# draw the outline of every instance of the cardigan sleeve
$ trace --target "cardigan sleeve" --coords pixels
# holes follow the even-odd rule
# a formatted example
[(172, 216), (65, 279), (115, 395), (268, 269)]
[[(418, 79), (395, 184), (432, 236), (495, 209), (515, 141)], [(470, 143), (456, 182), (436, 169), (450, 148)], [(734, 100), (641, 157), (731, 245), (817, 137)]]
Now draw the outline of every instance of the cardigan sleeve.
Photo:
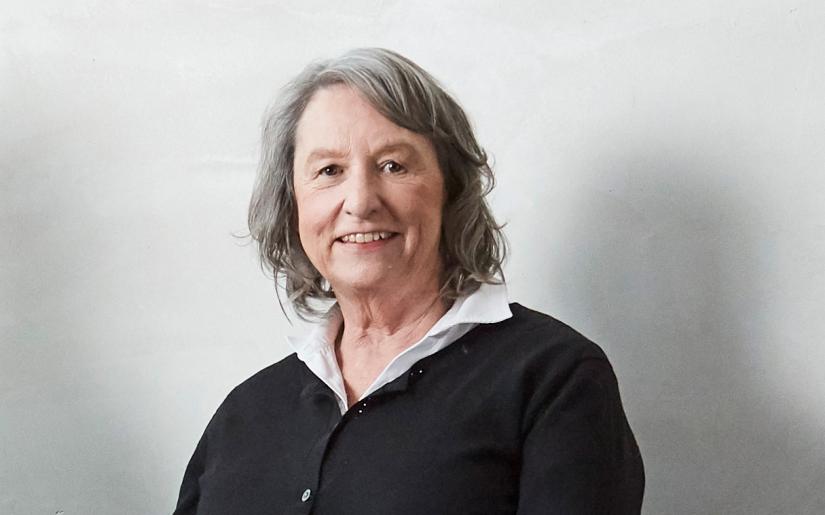
[(608, 360), (600, 358), (585, 358), (576, 365), (565, 380), (544, 395), (543, 405), (528, 429), (524, 440), (517, 515), (560, 514), (613, 514), (620, 515), (640, 513), (644, 486), (643, 463), (636, 443), (625, 416), (619, 395), (617, 381)]
[(206, 433), (204, 433), (197, 446), (186, 468), (180, 489), (177, 505), (175, 510), (172, 515), (196, 515), (198, 504), (200, 497), (200, 478), (204, 471), (206, 455)]

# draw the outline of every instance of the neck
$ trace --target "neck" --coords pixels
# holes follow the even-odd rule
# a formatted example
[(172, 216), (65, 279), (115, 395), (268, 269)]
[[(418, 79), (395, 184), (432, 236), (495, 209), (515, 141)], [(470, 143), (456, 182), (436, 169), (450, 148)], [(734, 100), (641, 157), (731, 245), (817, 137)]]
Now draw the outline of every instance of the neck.
[(344, 292), (336, 291), (336, 296), (344, 321), (340, 342), (341, 348), (350, 347), (381, 347), (390, 350), (400, 351), (418, 341), (440, 319), (447, 310), (448, 306), (439, 295), (437, 282), (425, 288), (407, 289), (397, 289), (379, 294), (366, 295), (361, 292)]
[(344, 381), (348, 406), (360, 399), (363, 393), (392, 359), (422, 338), (447, 310), (448, 306), (439, 295), (437, 278), (429, 284), (407, 285), (379, 293), (336, 289), (336, 296), (343, 319), (343, 329), (335, 346), (336, 356)]

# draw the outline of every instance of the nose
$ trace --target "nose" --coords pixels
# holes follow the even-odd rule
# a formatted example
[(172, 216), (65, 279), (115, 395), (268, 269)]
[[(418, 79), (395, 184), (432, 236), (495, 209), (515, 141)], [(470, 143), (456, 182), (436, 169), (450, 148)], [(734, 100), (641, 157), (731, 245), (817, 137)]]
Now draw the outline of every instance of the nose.
[(347, 214), (362, 219), (367, 219), (378, 211), (381, 205), (380, 192), (380, 180), (374, 172), (364, 165), (358, 165), (351, 168), (350, 173), (345, 182), (344, 188), (343, 211)]

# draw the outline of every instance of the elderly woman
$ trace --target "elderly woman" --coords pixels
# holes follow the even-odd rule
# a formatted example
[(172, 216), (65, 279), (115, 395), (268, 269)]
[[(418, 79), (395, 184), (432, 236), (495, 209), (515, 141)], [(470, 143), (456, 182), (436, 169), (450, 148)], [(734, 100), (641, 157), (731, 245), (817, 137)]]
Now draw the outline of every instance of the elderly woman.
[(253, 376), (231, 392), (207, 426), (185, 473), (175, 514), (411, 514), (551, 514), (640, 513), (644, 482), (642, 460), (622, 408), (615, 376), (601, 348), (561, 322), (508, 300), (501, 272), (505, 243), (485, 201), (493, 176), (462, 109), (429, 74), (408, 59), (384, 49), (362, 49), (308, 67), (288, 85), (265, 120), (260, 172), (249, 210), (250, 229), (264, 263), (271, 268), (298, 314), (317, 323), (310, 335), (290, 342), (296, 352)]

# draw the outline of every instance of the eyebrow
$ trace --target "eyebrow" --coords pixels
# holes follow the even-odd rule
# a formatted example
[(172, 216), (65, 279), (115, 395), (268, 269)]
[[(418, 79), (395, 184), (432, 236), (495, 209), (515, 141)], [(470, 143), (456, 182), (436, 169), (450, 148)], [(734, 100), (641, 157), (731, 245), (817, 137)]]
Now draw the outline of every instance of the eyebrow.
[[(318, 148), (310, 152), (305, 161), (305, 165), (317, 160), (329, 158), (341, 158), (348, 155), (350, 151), (344, 151), (327, 148)], [(405, 141), (390, 141), (377, 148), (374, 154), (376, 155), (401, 150), (405, 151), (417, 156), (418, 152), (412, 144)]]
[(322, 148), (318, 148), (313, 150), (307, 157), (304, 164), (308, 164), (314, 161), (329, 158), (338, 158), (346, 156), (349, 153), (333, 149)]

